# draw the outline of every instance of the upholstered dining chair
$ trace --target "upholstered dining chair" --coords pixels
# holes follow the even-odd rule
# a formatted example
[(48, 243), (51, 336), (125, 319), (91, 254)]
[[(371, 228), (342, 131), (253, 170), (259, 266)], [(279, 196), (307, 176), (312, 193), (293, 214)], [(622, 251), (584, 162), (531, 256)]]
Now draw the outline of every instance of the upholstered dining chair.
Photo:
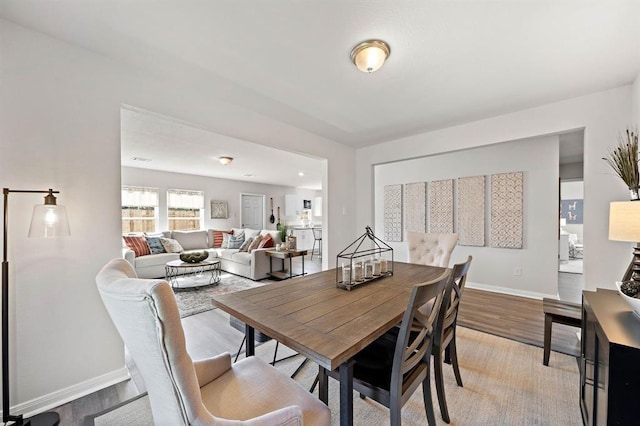
[[(442, 418), (446, 423), (450, 422), (444, 389), (443, 366), (443, 361), (452, 365), (457, 384), (461, 387), (463, 386), (459, 368), (456, 344), (456, 329), (459, 305), (461, 300), (472, 258), (470, 255), (465, 262), (453, 266), (451, 278), (445, 289), (442, 305), (439, 311), (434, 336), (433, 352), (436, 389)], [(424, 314), (432, 312), (428, 306), (424, 306), (419, 310)]]
[[(432, 400), (430, 380), (430, 364), (432, 349), (434, 328), (446, 285), (451, 273), (447, 271), (437, 279), (414, 286), (400, 327), (393, 329), (362, 350), (354, 357), (353, 386), (363, 397), (368, 397), (382, 404), (390, 409), (390, 422), (392, 426), (401, 425), (401, 409), (418, 387), (422, 384), (424, 404), (429, 425), (436, 425)], [(319, 366), (319, 374), (324, 381), (328, 376), (339, 380), (339, 371), (329, 371)], [(423, 315), (418, 309), (427, 303), (431, 303), (434, 308), (428, 315)]]
[(249, 357), (232, 365), (229, 353), (193, 362), (186, 350), (185, 338), (174, 295), (168, 283), (160, 279), (138, 279), (131, 265), (125, 259), (113, 259), (99, 272), (96, 279), (100, 295), (115, 325), (146, 384), (155, 425), (303, 425), (330, 425), (330, 413), (329, 408), (288, 377), (256, 357)]
[(458, 234), (454, 233), (426, 233), (407, 231), (408, 262), (412, 263), (443, 267), (448, 267), (451, 254), (455, 248), (458, 240)]

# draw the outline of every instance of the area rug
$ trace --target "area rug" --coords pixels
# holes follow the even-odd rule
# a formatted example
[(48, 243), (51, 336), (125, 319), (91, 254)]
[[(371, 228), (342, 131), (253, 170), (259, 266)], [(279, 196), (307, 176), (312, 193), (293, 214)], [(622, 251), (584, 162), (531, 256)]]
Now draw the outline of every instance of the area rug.
[[(464, 387), (457, 387), (451, 367), (444, 365), (445, 388), (452, 425), (582, 425), (579, 408), (579, 374), (575, 357), (552, 352), (548, 368), (542, 365), (542, 349), (458, 326), (458, 354)], [(96, 417), (95, 426), (153, 425), (148, 399), (146, 396), (137, 400)], [(354, 425), (389, 425), (389, 410), (369, 399), (361, 400), (354, 392)], [(426, 421), (421, 389), (418, 389), (402, 409), (402, 425), (425, 425)], [(332, 414), (332, 425), (339, 425), (339, 387), (337, 381), (330, 379), (329, 404)], [(317, 372), (317, 364), (308, 362), (296, 379), (306, 390), (310, 387)], [(277, 368), (289, 375), (300, 365), (302, 357), (298, 356), (276, 364)], [(258, 356), (268, 361), (272, 355), (275, 343), (271, 341), (255, 349)], [(432, 382), (432, 389), (437, 425), (445, 425), (440, 416), (435, 388)]]
[(257, 287), (269, 284), (274, 281), (267, 280), (255, 281), (229, 273), (222, 272), (220, 282), (216, 285), (179, 289), (174, 289), (179, 311), (182, 318), (213, 309), (215, 308), (212, 303), (212, 297), (216, 295), (232, 293), (238, 291)]

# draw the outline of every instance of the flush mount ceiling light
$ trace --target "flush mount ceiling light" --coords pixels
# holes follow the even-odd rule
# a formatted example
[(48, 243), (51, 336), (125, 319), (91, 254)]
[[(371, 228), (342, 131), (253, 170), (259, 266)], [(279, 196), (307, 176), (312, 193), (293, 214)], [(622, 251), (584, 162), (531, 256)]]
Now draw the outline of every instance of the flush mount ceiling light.
[(364, 41), (355, 46), (351, 52), (351, 60), (358, 69), (364, 72), (370, 73), (379, 69), (390, 55), (390, 48), (386, 42), (372, 39)]
[(228, 165), (233, 161), (233, 157), (226, 156), (222, 156), (218, 159), (220, 163), (224, 165)]

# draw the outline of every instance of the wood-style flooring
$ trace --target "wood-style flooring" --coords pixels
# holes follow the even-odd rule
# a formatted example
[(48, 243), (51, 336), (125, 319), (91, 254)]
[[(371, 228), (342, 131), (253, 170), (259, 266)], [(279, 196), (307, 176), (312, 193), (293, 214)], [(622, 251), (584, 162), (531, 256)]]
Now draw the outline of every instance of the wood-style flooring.
[[(462, 299), (459, 315), (460, 325), (537, 346), (542, 348), (544, 319), (541, 300), (519, 297), (467, 288)], [(193, 359), (198, 359), (218, 354), (225, 351), (235, 354), (243, 337), (242, 333), (229, 326), (228, 315), (216, 309), (185, 318), (182, 320), (188, 350)], [(54, 409), (61, 414), (61, 425), (78, 426), (85, 426), (85, 417), (106, 410), (143, 392), (144, 388), (139, 389), (133, 380), (128, 380), (66, 404)], [(575, 355), (579, 355), (579, 343), (576, 333), (576, 328), (555, 324), (552, 335), (552, 350)], [(559, 273), (559, 298), (581, 302), (582, 275)], [(312, 273), (321, 270), (320, 260), (315, 254), (312, 262), (308, 255), (305, 259), (305, 272)], [(294, 265), (294, 272), (300, 268), (300, 258)], [(540, 362), (542, 363), (542, 349), (540, 349)]]

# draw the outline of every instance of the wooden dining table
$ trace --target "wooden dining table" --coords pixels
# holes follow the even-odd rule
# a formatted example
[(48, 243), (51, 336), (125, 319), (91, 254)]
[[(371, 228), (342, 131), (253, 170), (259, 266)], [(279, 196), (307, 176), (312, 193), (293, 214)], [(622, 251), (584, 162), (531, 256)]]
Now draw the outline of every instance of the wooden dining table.
[[(251, 356), (255, 354), (254, 330), (258, 330), (296, 351), (308, 359), (329, 370), (339, 370), (340, 380), (340, 425), (353, 425), (353, 356), (365, 347), (401, 321), (413, 286), (440, 277), (448, 268), (394, 262), (392, 275), (368, 282), (349, 291), (336, 287), (336, 269), (329, 270), (255, 288), (212, 297), (214, 305), (245, 323), (247, 340), (246, 355)], [(328, 403), (328, 383), (321, 381), (319, 385), (319, 397), (323, 402)]]

